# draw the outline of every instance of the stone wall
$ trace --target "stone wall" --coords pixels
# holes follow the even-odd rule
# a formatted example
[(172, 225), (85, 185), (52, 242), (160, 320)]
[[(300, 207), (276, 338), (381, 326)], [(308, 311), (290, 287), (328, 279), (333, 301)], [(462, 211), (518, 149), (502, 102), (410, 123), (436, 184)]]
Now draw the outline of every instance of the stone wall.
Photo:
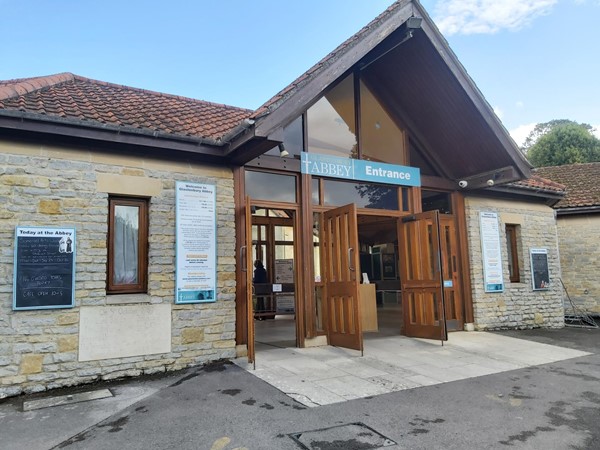
[[(465, 199), (466, 207), (467, 227), (475, 326), (477, 330), (508, 329), (522, 329), (542, 327), (557, 328), (564, 326), (564, 315), (560, 279), (560, 270), (556, 223), (553, 209), (547, 206), (528, 202), (477, 197), (472, 196)], [(480, 231), (480, 212), (494, 212), (498, 214), (499, 222), (500, 242), (503, 264), (504, 293), (485, 293), (484, 278)], [(548, 290), (533, 291), (529, 251), (532, 248), (543, 248), (548, 250), (550, 285)], [(520, 282), (510, 282), (507, 258), (507, 243), (505, 231), (505, 224), (519, 225), (518, 238), (518, 254), (520, 273)]]
[[(198, 165), (190, 162), (179, 163), (95, 152), (0, 142), (0, 312), (0, 398), (93, 381), (173, 370), (235, 356), (235, 240), (233, 178), (229, 168)], [(75, 307), (71, 309), (12, 311), (14, 235), (17, 226), (76, 227)], [(213, 303), (174, 305), (175, 221), (175, 181), (183, 181), (215, 184), (217, 191), (217, 301)], [(147, 294), (106, 296), (108, 194), (146, 195), (151, 198), (149, 210), (149, 257)], [(166, 341), (168, 352), (82, 361), (80, 354), (80, 315), (94, 318), (101, 312), (119, 313), (118, 307), (143, 320), (148, 317), (166, 318)], [(148, 329), (146, 339), (154, 340), (153, 330)], [(108, 347), (104, 352), (119, 354)], [(105, 345), (100, 338), (95, 346)]]
[[(595, 215), (559, 216), (558, 221), (558, 227), (560, 258), (562, 270), (562, 278), (571, 299), (576, 305), (589, 313), (600, 315), (600, 214)], [(573, 310), (568, 300), (565, 304), (565, 310), (566, 314), (572, 314)]]

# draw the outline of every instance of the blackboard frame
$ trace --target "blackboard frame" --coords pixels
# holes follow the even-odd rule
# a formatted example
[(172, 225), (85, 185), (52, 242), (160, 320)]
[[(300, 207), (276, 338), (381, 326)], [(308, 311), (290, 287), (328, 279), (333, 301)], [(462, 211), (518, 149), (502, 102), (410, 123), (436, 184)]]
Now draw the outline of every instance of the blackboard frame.
[(550, 281), (548, 261), (548, 253), (547, 249), (539, 248), (530, 248), (530, 255), (531, 271), (532, 281), (532, 287), (534, 291), (547, 290), (550, 288)]
[[(71, 227), (38, 227), (16, 226), (15, 231), (13, 277), (13, 310), (63, 309), (75, 307), (75, 278), (76, 256), (76, 229)], [(23, 240), (32, 238), (47, 239), (46, 244), (54, 244), (51, 240), (56, 241), (58, 255), (54, 254), (48, 255), (41, 255), (48, 257), (43, 269), (54, 268), (54, 272), (46, 270), (48, 275), (62, 277), (66, 275), (71, 278), (67, 278), (67, 288), (44, 286), (51, 290), (61, 292), (60, 296), (65, 298), (61, 301), (56, 301), (50, 293), (49, 299), (55, 300), (50, 304), (37, 304), (33, 305), (25, 299), (22, 286), (24, 282), (26, 268), (29, 264), (23, 262), (25, 250), (28, 244)], [(62, 241), (63, 236), (71, 238), (70, 242)], [(63, 261), (56, 262), (56, 256), (60, 256)], [(29, 289), (43, 289), (43, 285)], [(49, 245), (43, 246), (39, 249), (49, 248)]]

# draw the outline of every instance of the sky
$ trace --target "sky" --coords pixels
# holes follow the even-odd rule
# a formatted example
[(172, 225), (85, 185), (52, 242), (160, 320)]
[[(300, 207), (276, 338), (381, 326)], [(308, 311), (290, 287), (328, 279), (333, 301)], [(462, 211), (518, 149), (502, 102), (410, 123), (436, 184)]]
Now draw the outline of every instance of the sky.
[[(67, 72), (94, 79), (246, 108), (255, 109), (304, 72), (392, 4), (394, 0), (220, 0), (172, 0), (168, 1), (144, 0), (0, 0), (3, 19), (0, 28), (0, 80), (39, 76)], [(517, 143), (521, 143), (535, 124), (557, 119), (567, 119), (590, 124), (600, 131), (600, 0), (421, 0), (423, 5), (448, 41), (450, 46)]]

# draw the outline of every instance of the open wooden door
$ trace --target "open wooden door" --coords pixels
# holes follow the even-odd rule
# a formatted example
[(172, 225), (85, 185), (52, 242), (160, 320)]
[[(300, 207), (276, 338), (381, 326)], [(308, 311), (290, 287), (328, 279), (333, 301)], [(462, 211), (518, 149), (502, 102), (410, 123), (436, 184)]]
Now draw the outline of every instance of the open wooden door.
[(246, 300), (247, 334), (247, 353), (248, 363), (252, 363), (256, 368), (255, 359), (255, 334), (254, 317), (253, 294), (254, 287), (253, 282), (252, 240), (252, 213), (250, 197), (246, 197), (245, 206), (245, 231), (246, 241), (245, 250), (241, 256), (243, 260), (241, 264), (246, 277)]
[(443, 342), (447, 340), (442, 272), (442, 259), (440, 243), (439, 220), (438, 210), (413, 215), (401, 219), (398, 227), (399, 233), (402, 294), (403, 326), (403, 334), (412, 337), (439, 339)]
[(359, 256), (356, 206), (351, 204), (325, 212), (323, 218), (323, 246), (325, 267), (323, 272), (325, 276), (326, 306), (326, 320), (329, 344), (335, 346), (344, 347), (363, 351), (363, 341), (359, 303)]
[(442, 214), (440, 217), (440, 239), (442, 259), (444, 292), (445, 314), (446, 324), (448, 331), (455, 331), (462, 330), (464, 326), (463, 311), (463, 301), (460, 269), (458, 265), (459, 255), (458, 241), (457, 237), (455, 220), (453, 216)]

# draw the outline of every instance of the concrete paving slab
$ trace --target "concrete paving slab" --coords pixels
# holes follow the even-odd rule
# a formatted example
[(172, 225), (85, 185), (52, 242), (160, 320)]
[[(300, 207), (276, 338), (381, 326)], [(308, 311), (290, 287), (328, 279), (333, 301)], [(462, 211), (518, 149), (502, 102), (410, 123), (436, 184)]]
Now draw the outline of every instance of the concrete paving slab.
[[(364, 357), (358, 351), (341, 348), (325, 347), (298, 349), (259, 349), (256, 357), (258, 370), (248, 370), (254, 375), (264, 380), (305, 405), (311, 407), (436, 384), (455, 381), (538, 365), (551, 363), (590, 354), (586, 352), (493, 333), (479, 332), (453, 332), (443, 347), (438, 341), (392, 336), (365, 340)], [(233, 361), (246, 370), (251, 369), (242, 358)], [(279, 377), (277, 370), (285, 370)]]

